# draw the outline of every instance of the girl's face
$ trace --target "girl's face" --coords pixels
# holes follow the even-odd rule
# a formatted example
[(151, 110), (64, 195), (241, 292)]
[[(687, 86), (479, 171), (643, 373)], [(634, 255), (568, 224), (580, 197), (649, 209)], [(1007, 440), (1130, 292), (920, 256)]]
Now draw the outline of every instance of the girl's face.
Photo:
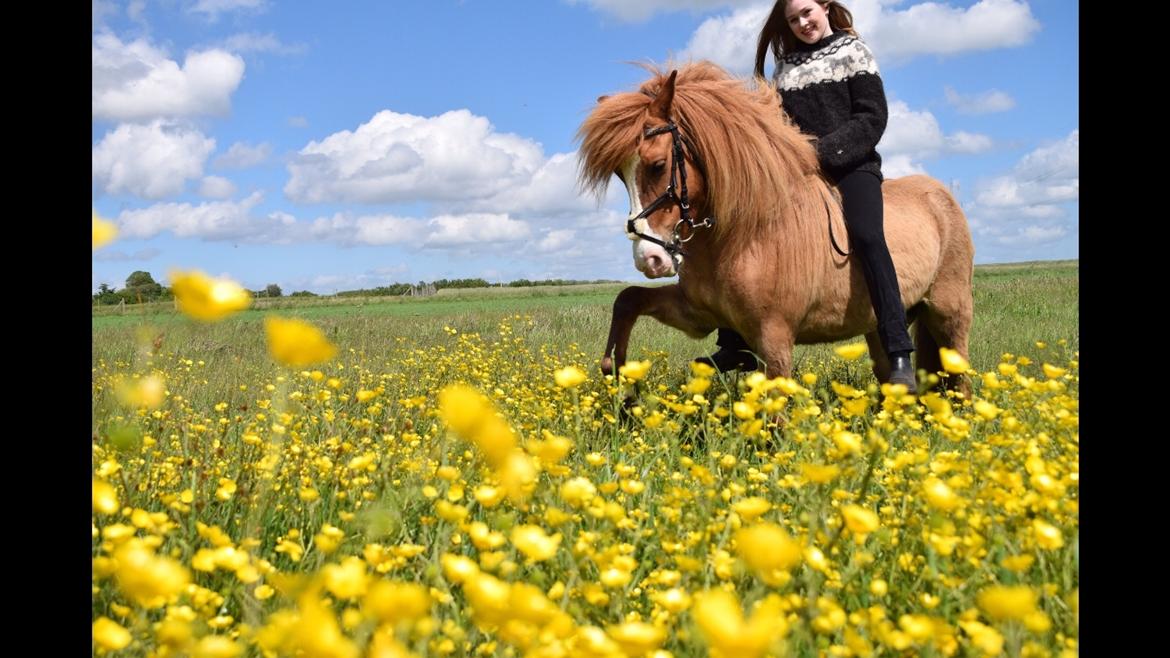
[(832, 33), (825, 7), (815, 0), (788, 0), (785, 14), (787, 22), (792, 32), (798, 39), (807, 44), (813, 44)]

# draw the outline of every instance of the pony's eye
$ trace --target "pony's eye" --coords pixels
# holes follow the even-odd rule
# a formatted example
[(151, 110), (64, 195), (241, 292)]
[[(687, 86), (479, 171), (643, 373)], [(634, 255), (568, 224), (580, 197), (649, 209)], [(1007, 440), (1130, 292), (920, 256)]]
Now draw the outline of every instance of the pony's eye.
[(662, 173), (665, 170), (666, 164), (665, 160), (661, 160), (655, 162), (649, 167), (650, 173), (657, 175)]

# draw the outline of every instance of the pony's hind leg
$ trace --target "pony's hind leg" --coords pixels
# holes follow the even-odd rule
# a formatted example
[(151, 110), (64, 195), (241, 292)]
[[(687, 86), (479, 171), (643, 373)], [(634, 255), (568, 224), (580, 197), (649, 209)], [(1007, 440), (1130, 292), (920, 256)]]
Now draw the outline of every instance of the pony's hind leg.
[(915, 334), (919, 368), (923, 368), (929, 373), (939, 374), (942, 388), (959, 393), (965, 397), (970, 397), (971, 385), (967, 375), (947, 375), (943, 370), (939, 350), (941, 346), (954, 350), (965, 359), (969, 359), (968, 352), (968, 341), (972, 319), (970, 311), (971, 305), (951, 307), (951, 313), (946, 313), (932, 302), (920, 316)]

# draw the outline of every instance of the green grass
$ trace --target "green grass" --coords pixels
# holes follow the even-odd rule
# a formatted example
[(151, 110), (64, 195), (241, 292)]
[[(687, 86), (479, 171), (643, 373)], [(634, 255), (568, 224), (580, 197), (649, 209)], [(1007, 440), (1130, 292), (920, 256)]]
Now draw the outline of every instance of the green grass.
[[(160, 335), (172, 350), (179, 344), (190, 357), (214, 359), (224, 355), (252, 360), (266, 359), (260, 318), (274, 311), (307, 319), (321, 326), (339, 346), (377, 356), (399, 337), (419, 345), (433, 345), (441, 340), (444, 325), (466, 332), (493, 333), (501, 319), (513, 315), (531, 316), (532, 326), (524, 333), (529, 344), (575, 344), (586, 354), (600, 359), (608, 329), (613, 298), (626, 284), (593, 284), (577, 286), (451, 290), (429, 298), (311, 298), (258, 300), (257, 307), (214, 325), (196, 324), (175, 311), (170, 302), (128, 308), (123, 315), (102, 307), (92, 318), (94, 357), (131, 358), (138, 331)], [(1003, 352), (1031, 352), (1037, 339), (1052, 342), (1065, 338), (1070, 352), (1079, 348), (1079, 265), (1077, 261), (1047, 262), (977, 266), (974, 280), (975, 316), (970, 348), (971, 366), (981, 370), (993, 368)], [(714, 350), (714, 334), (699, 341), (644, 317), (633, 330), (629, 355), (633, 359), (666, 357), (672, 367), (682, 368), (688, 359)], [(828, 360), (830, 346), (798, 346), (793, 360), (799, 372), (805, 364)], [(865, 377), (865, 371), (844, 378)]]

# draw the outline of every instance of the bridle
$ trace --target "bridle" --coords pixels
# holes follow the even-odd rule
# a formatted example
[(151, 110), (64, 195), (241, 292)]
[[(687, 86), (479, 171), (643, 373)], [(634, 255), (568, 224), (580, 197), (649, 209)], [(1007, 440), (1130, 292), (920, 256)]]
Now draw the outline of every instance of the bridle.
[[(645, 130), (642, 138), (647, 139), (667, 132), (671, 132), (672, 146), (672, 158), (670, 180), (666, 190), (635, 217), (628, 219), (626, 229), (627, 236), (632, 240), (639, 238), (662, 246), (676, 261), (686, 254), (682, 245), (692, 239), (697, 228), (714, 228), (715, 218), (710, 216), (697, 223), (692, 217), (687, 188), (684, 149), (684, 141), (674, 120), (663, 125)], [(671, 202), (678, 203), (680, 210), (680, 220), (675, 224), (668, 242), (639, 231), (637, 226), (638, 220), (643, 220), (664, 205)], [(705, 175), (704, 169), (692, 145), (690, 148), (696, 167)], [(675, 193), (676, 184), (679, 192)]]

